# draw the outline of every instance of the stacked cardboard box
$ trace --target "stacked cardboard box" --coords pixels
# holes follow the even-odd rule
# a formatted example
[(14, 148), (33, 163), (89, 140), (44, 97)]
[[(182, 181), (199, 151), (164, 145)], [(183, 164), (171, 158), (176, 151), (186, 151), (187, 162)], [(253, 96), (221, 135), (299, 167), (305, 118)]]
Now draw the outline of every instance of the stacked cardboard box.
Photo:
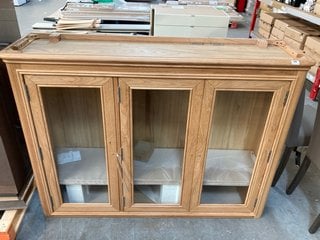
[(271, 13), (263, 11), (260, 14), (259, 27), (258, 31), (260, 35), (264, 37), (265, 38), (269, 38), (275, 21), (277, 20), (275, 19), (287, 19), (289, 18), (287, 14), (275, 13)]
[[(315, 74), (320, 64), (320, 27), (304, 21), (298, 18), (289, 15), (276, 13), (271, 13), (262, 11), (260, 15), (259, 26), (258, 33), (265, 38), (274, 39), (284, 40), (291, 48), (298, 50), (304, 50), (307, 56), (311, 57), (317, 64), (311, 68), (310, 73)], [(318, 14), (320, 15), (320, 0), (315, 6), (315, 11), (318, 7)]]
[(312, 67), (310, 71), (311, 73), (311, 74), (315, 75), (318, 68), (320, 64), (320, 37), (307, 37), (305, 42), (304, 51), (307, 56), (311, 58), (316, 62), (315, 66)]
[(313, 13), (320, 16), (320, 0), (317, 0), (317, 1), (314, 7)]
[(260, 19), (259, 22), (259, 31), (258, 29), (259, 34), (265, 38), (269, 38), (271, 31), (272, 27), (273, 26), (265, 22)]
[[(284, 40), (288, 45), (294, 49), (299, 50), (303, 50), (306, 39), (309, 36), (320, 36), (320, 30), (319, 26), (304, 21), (298, 18), (294, 17), (288, 17), (288, 15), (284, 15), (287, 17), (280, 19), (274, 18), (274, 22), (273, 25), (268, 25), (264, 22), (261, 23), (261, 27), (266, 33), (264, 36), (266, 39), (268, 34), (269, 34), (268, 38), (275, 39)], [(259, 32), (261, 35), (260, 31)]]
[(271, 4), (271, 0), (270, 3), (268, 4), (269, 3), (266, 3), (262, 1), (261, 1), (260, 5), (260, 9), (263, 11), (268, 12), (272, 12), (272, 8), (269, 4), (270, 4)]
[(285, 33), (284, 40), (288, 45), (295, 49), (299, 50), (303, 50), (304, 48), (305, 43), (308, 36), (320, 36), (320, 32), (317, 26), (307, 25), (303, 25), (305, 26), (289, 26), (285, 29)]
[(270, 39), (278, 39), (283, 40), (285, 36), (285, 30), (290, 26), (301, 26), (305, 25), (304, 23), (300, 21), (296, 18), (292, 17), (293, 18), (285, 19), (277, 19), (274, 24), (274, 26), (271, 32), (271, 36)]

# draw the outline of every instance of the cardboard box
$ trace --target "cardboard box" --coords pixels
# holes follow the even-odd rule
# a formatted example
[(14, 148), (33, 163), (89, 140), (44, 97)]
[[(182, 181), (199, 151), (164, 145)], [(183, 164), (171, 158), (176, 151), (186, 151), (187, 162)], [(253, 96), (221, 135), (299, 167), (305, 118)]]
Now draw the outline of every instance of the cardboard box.
[(274, 28), (275, 27), (283, 31), (285, 31), (285, 29), (289, 26), (304, 26), (305, 24), (303, 22), (299, 21), (296, 19), (276, 19), (274, 24)]
[(271, 32), (271, 36), (272, 35), (278, 39), (281, 40), (283, 39), (285, 34), (284, 31), (281, 30), (275, 27), (274, 26)]
[(273, 25), (274, 21), (277, 19), (287, 19), (289, 18), (287, 14), (279, 13), (270, 13), (262, 11), (260, 14), (260, 20), (264, 21), (264, 22), (269, 24), (272, 25)]
[(261, 20), (259, 20), (259, 28), (261, 28), (270, 33), (272, 29), (272, 25), (269, 24)]
[(319, 63), (320, 63), (320, 55), (316, 53), (311, 49), (305, 46), (304, 47), (303, 51), (304, 51), (306, 56), (310, 58)]
[(269, 39), (272, 40), (278, 40), (278, 38), (272, 35), (270, 35)]
[(317, 3), (314, 8), (313, 13), (320, 16), (320, 3)]
[(272, 7), (266, 3), (265, 3), (261, 1), (260, 8), (262, 10), (265, 12), (272, 12)]
[(285, 31), (285, 36), (287, 36), (296, 41), (301, 42), (305, 42), (307, 36), (320, 36), (320, 31), (317, 30), (313, 28), (306, 26), (288, 26)]
[(262, 28), (258, 28), (260, 29), (258, 31), (261, 36), (267, 39), (269, 38), (270, 34), (271, 33), (267, 31)]
[(304, 46), (304, 43), (299, 42), (294, 40), (287, 36), (285, 36), (283, 40), (287, 43), (287, 45), (296, 50), (302, 50)]
[(310, 49), (317, 54), (319, 54), (320, 56), (320, 37), (307, 37), (306, 39), (305, 46)]

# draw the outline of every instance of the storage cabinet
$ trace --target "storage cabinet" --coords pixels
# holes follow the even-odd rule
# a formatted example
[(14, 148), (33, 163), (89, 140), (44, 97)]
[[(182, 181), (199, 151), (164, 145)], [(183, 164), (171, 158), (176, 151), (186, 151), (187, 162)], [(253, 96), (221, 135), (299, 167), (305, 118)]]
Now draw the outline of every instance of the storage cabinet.
[(0, 54), (6, 63), (27, 142), (41, 202), (46, 215), (167, 216), (259, 217), (262, 213), (271, 183), (299, 94), (302, 88), (306, 71), (312, 63), (292, 51), (280, 42), (272, 41), (262, 43), (256, 40), (155, 38), (149, 37), (113, 37), (101, 35), (32, 34), (15, 43)]
[(153, 8), (153, 35), (156, 36), (187, 37), (226, 37), (227, 35), (229, 23), (229, 17), (224, 11), (216, 9), (215, 7), (211, 7), (180, 5), (176, 6), (155, 5)]

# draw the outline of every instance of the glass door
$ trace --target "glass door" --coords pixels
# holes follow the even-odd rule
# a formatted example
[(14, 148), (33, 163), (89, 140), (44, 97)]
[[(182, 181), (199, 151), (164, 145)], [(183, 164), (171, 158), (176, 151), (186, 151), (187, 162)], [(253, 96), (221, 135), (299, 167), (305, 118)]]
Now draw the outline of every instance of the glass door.
[(30, 75), (25, 77), (25, 82), (31, 96), (30, 103), (33, 119), (37, 133), (40, 157), (43, 158), (43, 164), (48, 184), (56, 210), (75, 206), (79, 209), (78, 205), (83, 204), (85, 210), (100, 204), (103, 210), (114, 210), (119, 209), (117, 171), (112, 155), (116, 150), (115, 118), (113, 96), (113, 82), (112, 78), (96, 77), (66, 76), (38, 76)]
[(253, 205), (252, 199), (255, 199), (265, 171), (267, 159), (272, 151), (272, 145), (283, 110), (283, 101), (289, 86), (288, 82), (262, 81), (208, 81), (205, 88), (204, 104), (204, 108), (208, 107), (212, 111), (202, 113), (202, 121), (207, 127), (203, 135), (199, 134), (199, 145), (197, 155), (203, 159), (198, 158), (196, 168), (199, 172), (194, 174), (194, 187), (198, 192), (192, 198), (192, 210), (202, 209), (200, 211), (223, 208), (226, 212), (229, 206), (234, 211), (241, 210), (246, 211), (248, 205)]
[(121, 114), (121, 141), (123, 148), (123, 163), (125, 183), (125, 211), (165, 211), (184, 211), (188, 209), (191, 190), (192, 168), (195, 145), (197, 127), (200, 111), (201, 95), (203, 88), (203, 81), (185, 80), (142, 79), (120, 78), (121, 98), (120, 110)]

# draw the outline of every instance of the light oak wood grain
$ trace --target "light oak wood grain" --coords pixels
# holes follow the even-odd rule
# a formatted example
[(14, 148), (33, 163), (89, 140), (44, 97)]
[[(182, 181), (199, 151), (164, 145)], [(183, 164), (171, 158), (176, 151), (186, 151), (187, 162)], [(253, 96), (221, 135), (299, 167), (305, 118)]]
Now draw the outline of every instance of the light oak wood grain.
[[(313, 63), (298, 53), (294, 53), (279, 41), (269, 41), (265, 48), (256, 40), (248, 39), (195, 39), (111, 36), (103, 35), (82, 35), (62, 34), (55, 38), (49, 34), (41, 33), (27, 36), (0, 53), (0, 57), (6, 62), (26, 141), (43, 209), (46, 215), (80, 216), (193, 217), (260, 217), (263, 211), (273, 176), (276, 169), (299, 95), (303, 86), (306, 71)], [(179, 204), (134, 203), (134, 191), (133, 146), (140, 141), (152, 141), (156, 147), (176, 147), (184, 150), (180, 181), (182, 185)], [(104, 148), (106, 174), (108, 185), (109, 203), (63, 203), (54, 156), (54, 147), (62, 145)], [(206, 163), (207, 152), (217, 148), (249, 150), (256, 156), (250, 180), (243, 194), (242, 203), (200, 204), (201, 193)], [(31, 96), (29, 100), (25, 86)]]
[(133, 137), (134, 144), (141, 140), (151, 141), (155, 147), (164, 148), (183, 148), (185, 143), (185, 137), (189, 99), (189, 91), (167, 90), (133, 90), (133, 123)]
[(215, 99), (215, 104), (213, 113), (213, 117), (210, 136), (209, 148), (218, 149), (233, 149), (252, 150), (256, 153), (259, 145), (263, 130), (269, 110), (272, 97), (272, 93), (268, 92), (222, 91), (217, 91)]
[(60, 148), (64, 147), (71, 148), (100, 148), (104, 146), (103, 138), (103, 133), (101, 100), (99, 89), (95, 88), (67, 88), (41, 87), (40, 90), (43, 101), (44, 112), (45, 112), (51, 139), (54, 148)]
[[(91, 61), (136, 62), (153, 63), (157, 62), (170, 63), (194, 63), (225, 65), (239, 65), (239, 58), (243, 64), (247, 64), (259, 66), (273, 66), (275, 63), (282, 66), (290, 66), (292, 58), (298, 58), (300, 66), (308, 66), (312, 63), (302, 55), (298, 57), (289, 55), (285, 43), (280, 41), (268, 40), (269, 46), (266, 48), (259, 47), (259, 40), (253, 39), (231, 39), (217, 38), (209, 39), (193, 38), (147, 37), (108, 36), (103, 34), (97, 35), (93, 34), (83, 35), (61, 34), (59, 42), (51, 43), (49, 34), (35, 34), (24, 37), (24, 41), (28, 44), (18, 43), (11, 45), (17, 50), (9, 50), (12, 48), (7, 48), (0, 56), (7, 59), (13, 59), (18, 56), (20, 59), (32, 57), (35, 61), (41, 59), (43, 55), (47, 55), (47, 60), (62, 60), (67, 59), (77, 61)], [(227, 63), (224, 59), (228, 59)]]

